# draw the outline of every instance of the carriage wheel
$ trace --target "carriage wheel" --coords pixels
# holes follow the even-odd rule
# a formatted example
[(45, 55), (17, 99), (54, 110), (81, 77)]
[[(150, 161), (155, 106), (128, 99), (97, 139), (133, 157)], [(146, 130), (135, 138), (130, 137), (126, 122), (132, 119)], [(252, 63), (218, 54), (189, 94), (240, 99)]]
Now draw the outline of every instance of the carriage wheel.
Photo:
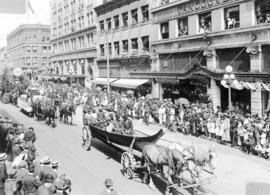
[(121, 157), (122, 172), (124, 176), (128, 178), (128, 179), (132, 179), (134, 175), (134, 168), (136, 164), (136, 161), (133, 155), (133, 154), (126, 152), (124, 152)]
[(85, 150), (88, 151), (91, 149), (91, 140), (92, 138), (90, 130), (86, 127), (83, 127), (82, 132), (82, 141), (83, 141), (82, 145)]

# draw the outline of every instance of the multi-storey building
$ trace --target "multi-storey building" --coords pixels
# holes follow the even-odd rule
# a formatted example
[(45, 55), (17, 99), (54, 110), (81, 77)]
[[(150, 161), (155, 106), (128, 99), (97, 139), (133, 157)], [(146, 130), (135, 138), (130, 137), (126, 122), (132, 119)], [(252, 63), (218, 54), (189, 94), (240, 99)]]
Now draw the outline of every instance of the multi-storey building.
[(101, 3), (101, 0), (53, 0), (50, 2), (51, 10), (51, 43), (53, 52), (51, 58), (52, 75), (57, 78), (61, 78), (70, 82), (77, 82), (83, 84), (89, 85), (95, 76), (96, 68), (95, 64), (96, 52), (96, 15), (93, 8)]
[(8, 66), (7, 52), (7, 48), (5, 47), (1, 48), (0, 49), (0, 74), (4, 68)]
[(21, 25), (7, 35), (7, 49), (8, 59), (9, 63), (11, 63), (13, 67), (20, 67), (30, 77), (34, 75), (38, 75), (42, 70), (49, 62), (50, 54), (50, 29), (49, 25), (33, 24), (24, 24), (26, 25)]
[(202, 96), (204, 92), (209, 95), (215, 107), (220, 106), (225, 110), (228, 106), (228, 89), (224, 87), (224, 82), (221, 82), (225, 73), (225, 68), (228, 64), (233, 67), (233, 72), (236, 78), (232, 84), (232, 101), (233, 105), (249, 110), (253, 113), (262, 114), (270, 108), (269, 93), (268, 83), (270, 82), (269, 76), (270, 64), (269, 51), (270, 53), (270, 2), (265, 0), (192, 0), (188, 1), (170, 0), (154, 0), (151, 12), (153, 15), (153, 40), (151, 44), (153, 48), (153, 58), (152, 71), (146, 72), (134, 72), (130, 74), (134, 77), (147, 78), (151, 78), (155, 81), (152, 88), (153, 94), (159, 97), (171, 94), (178, 94), (178, 97)]
[[(106, 84), (108, 75), (111, 79), (111, 85), (115, 87), (126, 88), (135, 88), (149, 80), (128, 80), (131, 71), (150, 71), (151, 67), (151, 60), (149, 54), (150, 47), (149, 42), (152, 41), (152, 18), (149, 12), (151, 4), (149, 0), (112, 0), (110, 1), (104, 1), (103, 4), (95, 8), (97, 16), (98, 30), (98, 34), (97, 38), (98, 42), (97, 48), (98, 50), (97, 54), (98, 76), (99, 78), (94, 81), (98, 84)], [(114, 80), (117, 78), (121, 78), (116, 81)], [(107, 70), (108, 67), (109, 73)]]

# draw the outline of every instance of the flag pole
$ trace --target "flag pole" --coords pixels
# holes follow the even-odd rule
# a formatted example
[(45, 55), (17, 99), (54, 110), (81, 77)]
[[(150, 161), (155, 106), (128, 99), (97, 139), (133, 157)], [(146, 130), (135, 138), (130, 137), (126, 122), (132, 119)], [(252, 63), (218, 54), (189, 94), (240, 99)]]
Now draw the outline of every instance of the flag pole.
[(29, 24), (29, 8), (28, 10), (29, 4), (29, 0), (24, 1), (26, 2), (26, 6), (25, 4), (26, 8), (25, 6), (26, 12), (26, 18), (27, 16), (26, 20), (27, 19), (26, 23)]

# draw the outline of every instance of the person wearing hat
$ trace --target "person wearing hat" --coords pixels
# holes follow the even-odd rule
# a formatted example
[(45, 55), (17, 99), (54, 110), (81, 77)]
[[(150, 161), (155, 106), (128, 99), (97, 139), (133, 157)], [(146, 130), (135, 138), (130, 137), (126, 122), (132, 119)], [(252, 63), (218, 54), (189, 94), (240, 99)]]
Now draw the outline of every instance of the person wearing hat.
[(18, 165), (16, 168), (17, 168), (16, 181), (20, 183), (21, 185), (20, 187), (22, 187), (22, 181), (23, 177), (25, 176), (29, 173), (27, 167), (27, 162), (24, 160), (22, 160)]
[(66, 184), (64, 180), (65, 179), (57, 179), (54, 184), (55, 184), (56, 190), (56, 191), (55, 195), (64, 195), (64, 191), (66, 188)]
[(41, 164), (39, 172), (37, 175), (41, 182), (44, 182), (44, 180), (47, 174), (48, 175), (52, 175), (54, 179), (53, 178), (53, 182), (57, 177), (57, 173), (52, 169), (51, 164), (51, 159), (49, 157), (45, 157), (41, 160)]
[(54, 184), (53, 186), (54, 179), (53, 175), (49, 174), (44, 178), (44, 183), (38, 187), (37, 194), (38, 195), (51, 195), (56, 193), (54, 193), (56, 190)]
[(114, 189), (113, 182), (112, 180), (108, 178), (109, 179), (106, 179), (104, 183), (106, 188), (106, 189), (101, 192), (100, 195), (118, 195), (117, 191)]
[(34, 128), (33, 127), (29, 127), (29, 128), (24, 134), (24, 141), (26, 142), (31, 141), (33, 144), (36, 140), (36, 135), (34, 131)]
[(123, 120), (124, 118), (123, 123), (124, 132), (127, 134), (133, 135), (132, 134), (134, 133), (133, 124), (132, 120), (126, 115), (124, 115)]
[(7, 173), (8, 177), (6, 180), (4, 184), (5, 194), (6, 195), (14, 195), (17, 191), (17, 187), (16, 176), (17, 172), (16, 169), (11, 168)]
[(4, 194), (4, 184), (7, 178), (8, 178), (7, 171), (6, 167), (5, 160), (7, 156), (5, 153), (0, 153), (0, 193), (1, 195)]
[(36, 194), (37, 192), (38, 187), (42, 184), (41, 183), (36, 177), (35, 179), (34, 172), (34, 168), (35, 168), (33, 164), (30, 164), (28, 169), (29, 171), (29, 173), (25, 175), (22, 179), (23, 189), (22, 189), (25, 195)]
[(52, 161), (51, 164), (52, 169), (55, 173), (57, 175), (55, 175), (57, 179), (58, 175), (58, 170), (60, 163), (57, 161)]
[(266, 17), (265, 23), (270, 23), (270, 13), (268, 13), (267, 12)]

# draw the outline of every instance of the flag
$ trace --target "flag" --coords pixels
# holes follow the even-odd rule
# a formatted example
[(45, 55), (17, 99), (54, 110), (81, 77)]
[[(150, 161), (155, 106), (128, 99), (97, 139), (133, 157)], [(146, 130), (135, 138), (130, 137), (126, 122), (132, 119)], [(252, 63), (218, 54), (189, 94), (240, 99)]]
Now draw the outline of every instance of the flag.
[(11, 13), (21, 14), (25, 14), (26, 12), (26, 0), (0, 0), (0, 14), (10, 13), (13, 14)]
[(34, 13), (34, 11), (30, 2), (30, 0), (28, 0), (28, 1), (27, 5), (28, 3), (27, 8), (28, 9), (32, 12), (33, 15)]

